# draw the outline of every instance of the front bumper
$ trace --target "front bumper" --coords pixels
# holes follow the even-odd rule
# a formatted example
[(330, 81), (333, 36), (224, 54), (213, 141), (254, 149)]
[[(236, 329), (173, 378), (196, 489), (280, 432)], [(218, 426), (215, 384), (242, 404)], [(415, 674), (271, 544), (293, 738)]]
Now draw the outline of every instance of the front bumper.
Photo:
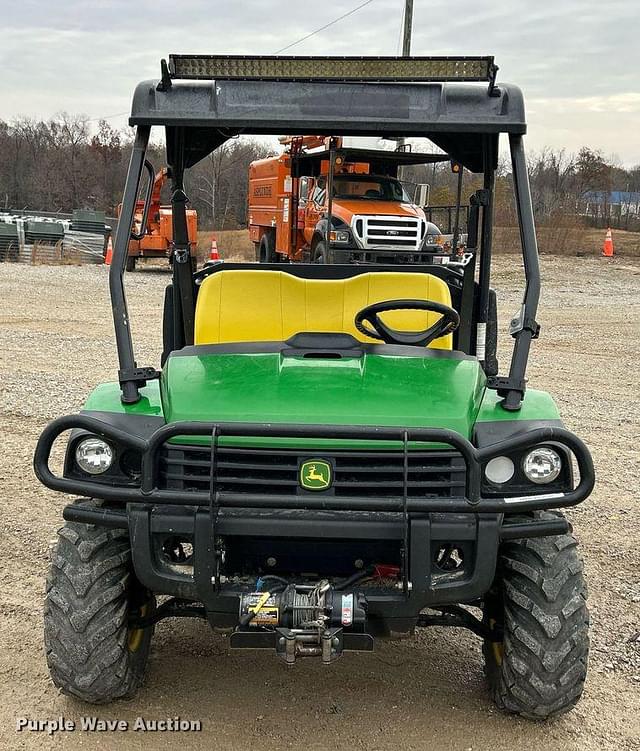
[[(34, 464), (37, 477), (51, 489), (112, 502), (101, 507), (80, 503), (65, 507), (64, 517), (68, 520), (130, 529), (135, 574), (149, 590), (203, 603), (212, 625), (232, 627), (238, 624), (238, 602), (248, 585), (225, 577), (224, 558), (217, 546), (224, 540), (232, 556), (257, 541), (284, 551), (323, 545), (325, 560), (347, 551), (354, 558), (365, 557), (368, 550), (394, 551), (401, 568), (396, 586), (366, 590), (369, 624), (384, 623), (386, 630), (406, 631), (414, 626), (421, 610), (432, 605), (475, 602), (492, 587), (500, 539), (566, 533), (568, 526), (564, 518), (522, 519), (521, 512), (577, 505), (589, 495), (594, 483), (593, 463), (583, 442), (567, 430), (552, 426), (533, 429), (479, 450), (456, 432), (439, 429), (410, 429), (383, 427), (181, 422), (160, 427), (145, 440), (86, 415), (62, 417), (48, 425), (37, 443)], [(217, 445), (221, 436), (345, 439), (399, 442), (406, 458), (414, 442), (445, 444), (459, 451), (466, 467), (463, 494), (437, 498), (410, 496), (407, 480), (400, 498), (330, 496), (319, 492), (288, 496), (219, 492), (212, 472), (208, 491), (160, 489), (159, 453), (167, 441), (178, 436), (211, 436), (211, 466), (215, 466)], [(563, 446), (576, 457), (581, 480), (570, 492), (517, 497), (482, 497), (482, 465), (495, 456), (549, 441)], [(139, 451), (142, 456), (141, 485), (124, 487), (53, 475), (48, 464), (53, 441), (64, 431), (80, 429)], [(193, 547), (192, 566), (185, 568), (169, 565), (163, 556), (163, 545), (172, 535), (188, 540)], [(452, 573), (439, 570), (435, 562), (439, 548), (452, 544), (464, 552), (464, 566)]]
[(365, 249), (355, 246), (347, 247), (332, 242), (331, 247), (331, 253), (336, 263), (355, 263), (432, 264), (434, 258), (448, 255), (441, 245), (427, 245), (417, 250), (404, 247), (369, 248)]

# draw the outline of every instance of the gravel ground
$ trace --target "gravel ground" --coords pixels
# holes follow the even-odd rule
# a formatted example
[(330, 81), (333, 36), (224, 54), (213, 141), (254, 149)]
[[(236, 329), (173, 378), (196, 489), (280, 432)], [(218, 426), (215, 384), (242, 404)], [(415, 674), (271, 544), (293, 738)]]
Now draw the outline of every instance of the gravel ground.
[[(432, 629), (413, 640), (381, 644), (373, 656), (348, 656), (328, 670), (309, 660), (289, 672), (270, 655), (228, 656), (224, 640), (199, 623), (163, 622), (157, 629), (146, 684), (136, 699), (96, 710), (60, 696), (48, 679), (42, 648), (41, 605), (49, 545), (66, 499), (40, 486), (32, 475), (31, 458), (36, 438), (48, 419), (79, 409), (88, 391), (99, 381), (113, 379), (116, 368), (105, 267), (34, 267), (0, 264), (1, 333), (0, 364), (0, 481), (4, 519), (0, 539), (8, 560), (0, 574), (0, 748), (7, 749), (48, 747), (137, 749), (150, 746), (228, 749), (256, 746), (272, 748), (453, 749), (640, 749), (640, 574), (638, 494), (638, 378), (640, 298), (640, 265), (631, 261), (543, 257), (543, 262), (542, 338), (534, 344), (529, 373), (531, 384), (554, 393), (568, 427), (585, 439), (594, 453), (599, 482), (591, 500), (570, 514), (588, 568), (593, 648), (585, 699), (571, 714), (542, 725), (505, 717), (493, 710), (484, 686), (478, 640), (464, 632)], [(125, 734), (70, 733), (53, 736), (14, 731), (16, 717), (53, 718), (62, 715), (72, 720), (84, 715), (133, 720), (137, 715), (152, 719), (177, 716), (203, 720), (202, 733), (150, 735), (131, 731)], [(148, 268), (127, 278), (138, 359), (141, 364), (157, 364), (160, 350), (160, 306), (167, 273)], [(522, 280), (519, 259), (504, 256), (497, 258), (495, 280), (501, 303), (501, 331), (518, 305)]]

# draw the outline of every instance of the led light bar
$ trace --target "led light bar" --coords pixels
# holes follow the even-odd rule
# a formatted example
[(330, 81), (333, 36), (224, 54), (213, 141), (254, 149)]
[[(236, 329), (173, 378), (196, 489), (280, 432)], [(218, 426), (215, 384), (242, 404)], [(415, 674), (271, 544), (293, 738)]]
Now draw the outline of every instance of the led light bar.
[(238, 56), (216, 55), (170, 55), (168, 71), (171, 78), (180, 79), (325, 81), (343, 82), (354, 81), (378, 82), (469, 81), (486, 81), (493, 83), (497, 69), (493, 56), (479, 57), (322, 57), (300, 56)]

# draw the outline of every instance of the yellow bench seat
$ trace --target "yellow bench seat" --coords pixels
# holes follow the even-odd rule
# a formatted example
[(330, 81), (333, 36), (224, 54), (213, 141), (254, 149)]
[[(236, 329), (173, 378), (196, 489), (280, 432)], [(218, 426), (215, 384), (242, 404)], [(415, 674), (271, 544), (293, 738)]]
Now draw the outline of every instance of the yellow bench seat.
[[(347, 333), (364, 342), (376, 341), (363, 335), (355, 328), (354, 319), (357, 312), (372, 303), (386, 300), (411, 298), (451, 305), (450, 292), (445, 282), (430, 274), (399, 272), (369, 272), (346, 279), (304, 279), (281, 271), (241, 270), (223, 270), (210, 275), (202, 282), (198, 295), (195, 316), (195, 344), (211, 344), (252, 341), (283, 341), (300, 332)], [(439, 319), (439, 314), (421, 311), (394, 311), (383, 314), (385, 322), (402, 331), (424, 330)], [(429, 346), (434, 348), (452, 349), (452, 338), (450, 334), (433, 341)]]

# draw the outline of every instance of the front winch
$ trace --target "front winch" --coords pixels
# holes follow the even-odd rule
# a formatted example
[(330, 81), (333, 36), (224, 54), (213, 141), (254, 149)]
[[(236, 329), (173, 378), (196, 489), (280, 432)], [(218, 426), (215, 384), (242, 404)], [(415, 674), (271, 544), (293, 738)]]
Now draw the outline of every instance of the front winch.
[(288, 584), (280, 591), (260, 591), (242, 594), (240, 599), (239, 626), (231, 637), (231, 647), (236, 648), (261, 648), (273, 645), (278, 655), (288, 664), (293, 664), (297, 657), (320, 656), (325, 664), (332, 662), (340, 656), (345, 646), (345, 640), (353, 646), (347, 648), (369, 651), (372, 647), (371, 637), (365, 633), (367, 600), (362, 593), (338, 591), (325, 579), (313, 585)]

